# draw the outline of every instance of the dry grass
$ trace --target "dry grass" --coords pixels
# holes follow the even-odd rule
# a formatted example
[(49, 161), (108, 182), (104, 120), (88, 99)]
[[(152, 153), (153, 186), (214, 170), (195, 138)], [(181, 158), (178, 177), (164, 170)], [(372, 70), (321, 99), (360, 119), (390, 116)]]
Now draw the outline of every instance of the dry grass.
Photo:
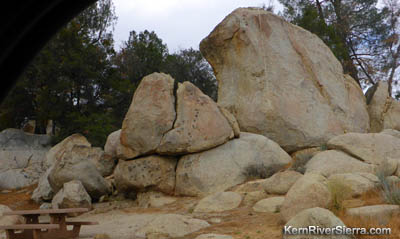
[[(387, 224), (383, 225), (379, 222), (380, 218), (368, 219), (362, 218), (346, 215), (346, 207), (344, 207), (340, 210), (335, 212), (335, 213), (344, 223), (347, 227), (352, 228), (368, 228), (366, 229), (375, 228), (391, 228), (392, 231), (391, 235), (379, 235), (381, 236), (373, 235), (368, 236), (366, 235), (356, 235), (356, 239), (375, 239), (379, 238), (386, 239), (400, 239), (400, 218), (395, 216), (391, 218)], [(381, 191), (376, 189), (367, 192), (363, 194), (355, 200), (363, 202), (363, 206), (386, 204)], [(361, 205), (356, 205), (357, 207)]]
[(347, 227), (352, 228), (368, 228), (366, 229), (375, 228), (391, 228), (391, 234), (389, 235), (356, 235), (357, 239), (375, 239), (379, 238), (386, 239), (399, 239), (400, 237), (400, 218), (395, 216), (391, 218), (387, 224), (383, 225), (379, 223), (379, 219), (361, 219), (357, 217), (347, 216), (343, 210), (338, 216), (344, 223)]

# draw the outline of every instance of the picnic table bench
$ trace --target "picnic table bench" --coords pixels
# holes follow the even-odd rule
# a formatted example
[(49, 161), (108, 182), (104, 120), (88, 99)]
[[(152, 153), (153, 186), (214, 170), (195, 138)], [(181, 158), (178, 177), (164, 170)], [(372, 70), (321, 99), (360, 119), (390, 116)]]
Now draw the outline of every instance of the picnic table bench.
[[(26, 224), (0, 226), (0, 230), (6, 230), (7, 239), (64, 239), (79, 238), (80, 229), (82, 225), (98, 225), (98, 222), (72, 221), (66, 221), (67, 214), (72, 213), (80, 213), (87, 212), (88, 208), (69, 208), (67, 209), (57, 209), (35, 210), (25, 210), (5, 212), (3, 215), (22, 215), (26, 220)], [(39, 223), (39, 215), (50, 215), (50, 223)], [(67, 226), (72, 226), (72, 230), (68, 230)]]

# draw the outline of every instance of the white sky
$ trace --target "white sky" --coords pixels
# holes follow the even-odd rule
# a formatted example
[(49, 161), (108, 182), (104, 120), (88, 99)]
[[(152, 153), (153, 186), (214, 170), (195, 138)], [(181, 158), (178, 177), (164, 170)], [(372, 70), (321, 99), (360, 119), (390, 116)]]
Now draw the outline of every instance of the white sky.
[[(275, 5), (279, 4), (277, 0), (113, 0), (118, 18), (114, 33), (115, 45), (118, 50), (122, 42), (128, 40), (129, 32), (133, 30), (140, 32), (145, 30), (154, 31), (168, 46), (171, 53), (180, 49), (192, 47), (198, 49), (199, 42), (208, 35), (218, 23), (222, 21), (224, 17), (239, 7), (247, 7), (251, 6), (260, 7), (264, 3), (268, 6), (270, 1)], [(277, 6), (275, 10), (281, 10)]]

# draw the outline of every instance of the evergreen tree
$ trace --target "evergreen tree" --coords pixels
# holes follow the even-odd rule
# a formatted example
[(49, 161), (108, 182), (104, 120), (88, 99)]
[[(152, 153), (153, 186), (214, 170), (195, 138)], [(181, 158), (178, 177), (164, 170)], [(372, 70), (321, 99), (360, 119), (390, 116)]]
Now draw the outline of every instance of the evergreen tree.
[(344, 72), (349, 74), (361, 85), (375, 84), (379, 77), (379, 67), (376, 60), (382, 52), (384, 47), (383, 41), (388, 38), (388, 26), (385, 21), (388, 15), (387, 7), (382, 9), (377, 8), (377, 0), (279, 0), (284, 6), (284, 17), (293, 23), (298, 25), (318, 35), (331, 49), (335, 55), (343, 65)]

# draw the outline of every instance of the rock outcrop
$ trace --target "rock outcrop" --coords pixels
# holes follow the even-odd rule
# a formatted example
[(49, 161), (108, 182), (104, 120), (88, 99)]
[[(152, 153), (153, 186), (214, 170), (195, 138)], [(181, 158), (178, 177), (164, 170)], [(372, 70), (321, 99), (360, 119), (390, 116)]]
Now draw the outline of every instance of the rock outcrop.
[(142, 192), (150, 190), (162, 192), (168, 194), (173, 194), (175, 187), (175, 170), (177, 162), (177, 158), (158, 156), (154, 155), (136, 159), (135, 160), (127, 161), (120, 160), (114, 172), (116, 188), (121, 192)]
[(50, 137), (46, 135), (38, 135), (25, 133), (21, 130), (15, 129), (5, 129), (0, 134), (0, 189), (15, 189), (27, 186), (36, 183), (45, 170), (43, 166), (44, 157), (50, 148)]
[(82, 182), (87, 192), (88, 192), (92, 199), (98, 199), (104, 195), (108, 195), (111, 191), (111, 185), (103, 178), (101, 174), (96, 167), (93, 161), (89, 159), (92, 148), (90, 147), (79, 145), (74, 145), (70, 151), (66, 151), (61, 157), (54, 165), (51, 170), (48, 177), (49, 182), (53, 191), (57, 192), (63, 187), (64, 183), (74, 180), (78, 180)]
[(221, 112), (216, 103), (190, 82), (187, 81), (179, 85), (177, 92), (177, 118), (175, 123), (173, 129), (166, 133), (162, 139), (157, 151), (158, 153), (171, 155), (192, 153), (206, 150), (215, 147), (224, 143), (234, 136), (233, 130), (229, 122)]
[(286, 151), (291, 152), (307, 147), (320, 146), (334, 136), (349, 132), (367, 132), (369, 128), (369, 117), (364, 95), (360, 88), (351, 77), (343, 74), (343, 69), (340, 63), (323, 41), (315, 35), (299, 27), (292, 25), (276, 15), (258, 8), (239, 8), (226, 17), (200, 44), (200, 50), (213, 68), (218, 82), (218, 104), (227, 109), (235, 116), (239, 123), (241, 130), (264, 135), (281, 145)]
[(290, 156), (284, 151), (276, 143), (261, 135), (241, 132), (240, 138), (231, 140), (220, 146), (204, 152), (186, 155), (181, 158), (178, 164), (176, 172), (176, 194), (180, 195), (195, 196), (202, 196), (222, 191), (251, 179), (269, 177), (287, 165), (291, 160)]
[(154, 73), (143, 78), (140, 84), (134, 94), (132, 102), (122, 124), (122, 128), (120, 138), (122, 144), (132, 150), (131, 154), (128, 158), (132, 158), (141, 155), (154, 153), (159, 145), (164, 134), (172, 129), (176, 116), (175, 108), (174, 85), (174, 79), (168, 75), (160, 73)]
[(371, 130), (370, 132), (375, 133), (381, 132), (384, 129), (393, 129), (400, 130), (400, 103), (391, 97), (388, 92), (388, 83), (384, 81), (380, 81), (369, 89), (366, 94), (367, 98), (368, 106), (368, 110), (370, 118)]

